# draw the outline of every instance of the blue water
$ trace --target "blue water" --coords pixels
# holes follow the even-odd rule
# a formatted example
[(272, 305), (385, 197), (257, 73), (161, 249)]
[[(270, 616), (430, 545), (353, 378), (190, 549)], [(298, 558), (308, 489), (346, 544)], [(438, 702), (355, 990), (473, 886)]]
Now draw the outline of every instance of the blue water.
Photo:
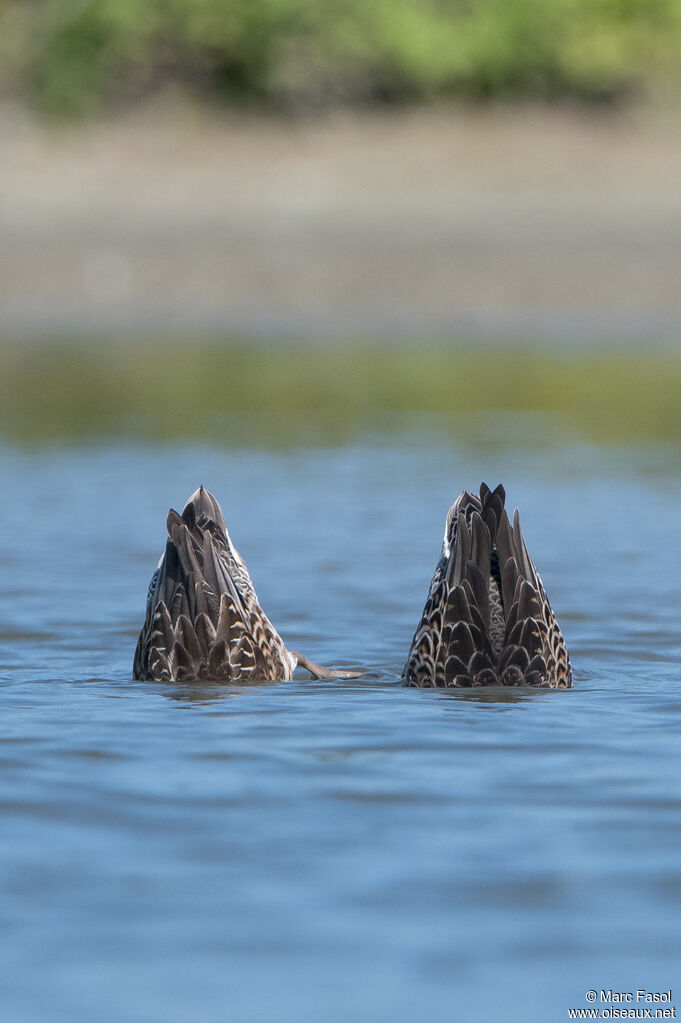
[[(101, 1023), (235, 1023), (566, 1020), (590, 988), (678, 990), (681, 955), (681, 689), (679, 483), (675, 460), (659, 452), (590, 448), (554, 435), (545, 446), (463, 442), (422, 429), (327, 449), (231, 450), (219, 444), (171, 447), (118, 444), (0, 450), (4, 497), (0, 510), (0, 678), (2, 709), (0, 820), (1, 1019), (21, 1023), (97, 1020)], [(575, 670), (574, 691), (450, 692), (404, 690), (398, 679), (437, 557), (445, 511), (460, 489), (480, 482), (505, 484), (566, 636)], [(202, 482), (221, 499), (233, 538), (247, 562), (264, 607), (290, 645), (323, 663), (364, 667), (356, 682), (311, 682), (302, 672), (293, 682), (242, 687), (133, 683), (131, 661), (149, 577), (163, 546), (165, 514)]]

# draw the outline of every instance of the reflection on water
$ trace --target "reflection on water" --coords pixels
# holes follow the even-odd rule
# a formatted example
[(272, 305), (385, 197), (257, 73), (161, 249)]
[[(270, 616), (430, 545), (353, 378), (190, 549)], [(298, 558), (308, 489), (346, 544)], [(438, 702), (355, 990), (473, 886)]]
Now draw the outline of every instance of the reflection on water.
[[(679, 548), (675, 542), (680, 487), (661, 457), (555, 443), (551, 450), (448, 447), (423, 433), (420, 438), (322, 449), (228, 450), (216, 444), (157, 448), (136, 444), (0, 452), (6, 498), (0, 511), (4, 544), (0, 556), (0, 682), (3, 700), (0, 799), (6, 1018), (31, 1023), (80, 1019), (191, 1021), (348, 1020), (561, 1020), (591, 987), (668, 989), (677, 979), (681, 879), (678, 844), (681, 786), (679, 767)], [(575, 690), (411, 691), (399, 685), (400, 672), (438, 553), (444, 514), (456, 492), (481, 480), (505, 483), (568, 640), (575, 671)], [(244, 686), (147, 684), (131, 681), (131, 661), (150, 573), (161, 550), (167, 506), (178, 506), (201, 481), (216, 492), (266, 610), (289, 644), (323, 663), (366, 667), (361, 679)]]

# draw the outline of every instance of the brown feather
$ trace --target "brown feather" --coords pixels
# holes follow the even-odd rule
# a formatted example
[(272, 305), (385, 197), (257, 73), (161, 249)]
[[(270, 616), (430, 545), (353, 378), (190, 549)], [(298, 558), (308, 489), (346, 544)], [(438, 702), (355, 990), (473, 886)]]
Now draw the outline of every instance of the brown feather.
[(442, 553), (435, 572), (424, 611), (413, 639), (404, 672), (405, 684), (415, 686), (540, 685), (554, 687), (571, 687), (572, 676), (569, 658), (561, 632), (525, 543), (516, 508), (512, 527), (505, 509), (505, 491), (500, 484), (493, 492), (483, 483), (478, 496), (464, 491), (447, 513)]
[(259, 604), (248, 570), (229, 538), (221, 508), (215, 498), (200, 487), (188, 501), (181, 516), (171, 508), (167, 518), (168, 539), (163, 557), (149, 588), (146, 619), (141, 631), (135, 654), (133, 669), (135, 678), (169, 681), (200, 678), (227, 680), (241, 677), (257, 681), (291, 678), (295, 661)]

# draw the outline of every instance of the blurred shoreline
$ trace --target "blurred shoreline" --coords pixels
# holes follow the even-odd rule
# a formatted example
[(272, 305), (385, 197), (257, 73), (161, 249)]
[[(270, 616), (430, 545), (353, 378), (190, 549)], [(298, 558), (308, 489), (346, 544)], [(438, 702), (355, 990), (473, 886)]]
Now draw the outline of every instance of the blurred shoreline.
[(152, 103), (129, 114), (79, 126), (47, 127), (12, 105), (0, 108), (0, 339), (13, 341), (141, 334), (152, 336), (226, 335), (254, 341), (275, 339), (412, 341), (416, 338), (569, 343), (583, 346), (651, 341), (672, 345), (681, 334), (681, 123), (677, 117), (642, 112), (585, 114), (568, 108), (516, 107), (423, 108), (389, 113), (342, 113), (306, 120), (225, 115), (179, 102)]
[(489, 443), (543, 447), (568, 437), (630, 448), (643, 445), (656, 452), (681, 452), (681, 354), (641, 344), (637, 349), (583, 351), (557, 346), (396, 345), (364, 344), (352, 338), (352, 346), (290, 341), (264, 345), (225, 338), (211, 342), (166, 337), (163, 344), (131, 336), (108, 339), (94, 336), (87, 342), (38, 344), (0, 344), (0, 437), (22, 443), (48, 444), (102, 438), (186, 443), (194, 438), (251, 447), (338, 443), (362, 436), (376, 438), (397, 433), (466, 437), (473, 446)]

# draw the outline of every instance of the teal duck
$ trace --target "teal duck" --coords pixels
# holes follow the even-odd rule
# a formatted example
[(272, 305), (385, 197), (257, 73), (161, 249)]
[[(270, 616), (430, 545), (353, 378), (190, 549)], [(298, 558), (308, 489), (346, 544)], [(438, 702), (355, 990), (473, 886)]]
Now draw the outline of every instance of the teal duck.
[(201, 486), (189, 499), (181, 515), (171, 508), (167, 520), (168, 537), (164, 552), (152, 577), (147, 596), (146, 615), (134, 656), (133, 674), (137, 680), (182, 681), (198, 679), (225, 681), (247, 681), (290, 680), (297, 665), (305, 668), (314, 677), (352, 677), (357, 673), (334, 670), (318, 665), (300, 653), (289, 650), (261, 606), (245, 563), (231, 540), (220, 504)]
[(404, 670), (405, 685), (418, 687), (539, 686), (554, 688), (571, 688), (572, 672), (565, 642), (537, 571), (525, 545), (516, 508), (511, 526), (505, 507), (505, 492), (501, 484), (493, 491), (481, 483), (479, 495), (463, 491), (447, 513), (441, 554), (430, 587), (427, 602), (414, 636)]

